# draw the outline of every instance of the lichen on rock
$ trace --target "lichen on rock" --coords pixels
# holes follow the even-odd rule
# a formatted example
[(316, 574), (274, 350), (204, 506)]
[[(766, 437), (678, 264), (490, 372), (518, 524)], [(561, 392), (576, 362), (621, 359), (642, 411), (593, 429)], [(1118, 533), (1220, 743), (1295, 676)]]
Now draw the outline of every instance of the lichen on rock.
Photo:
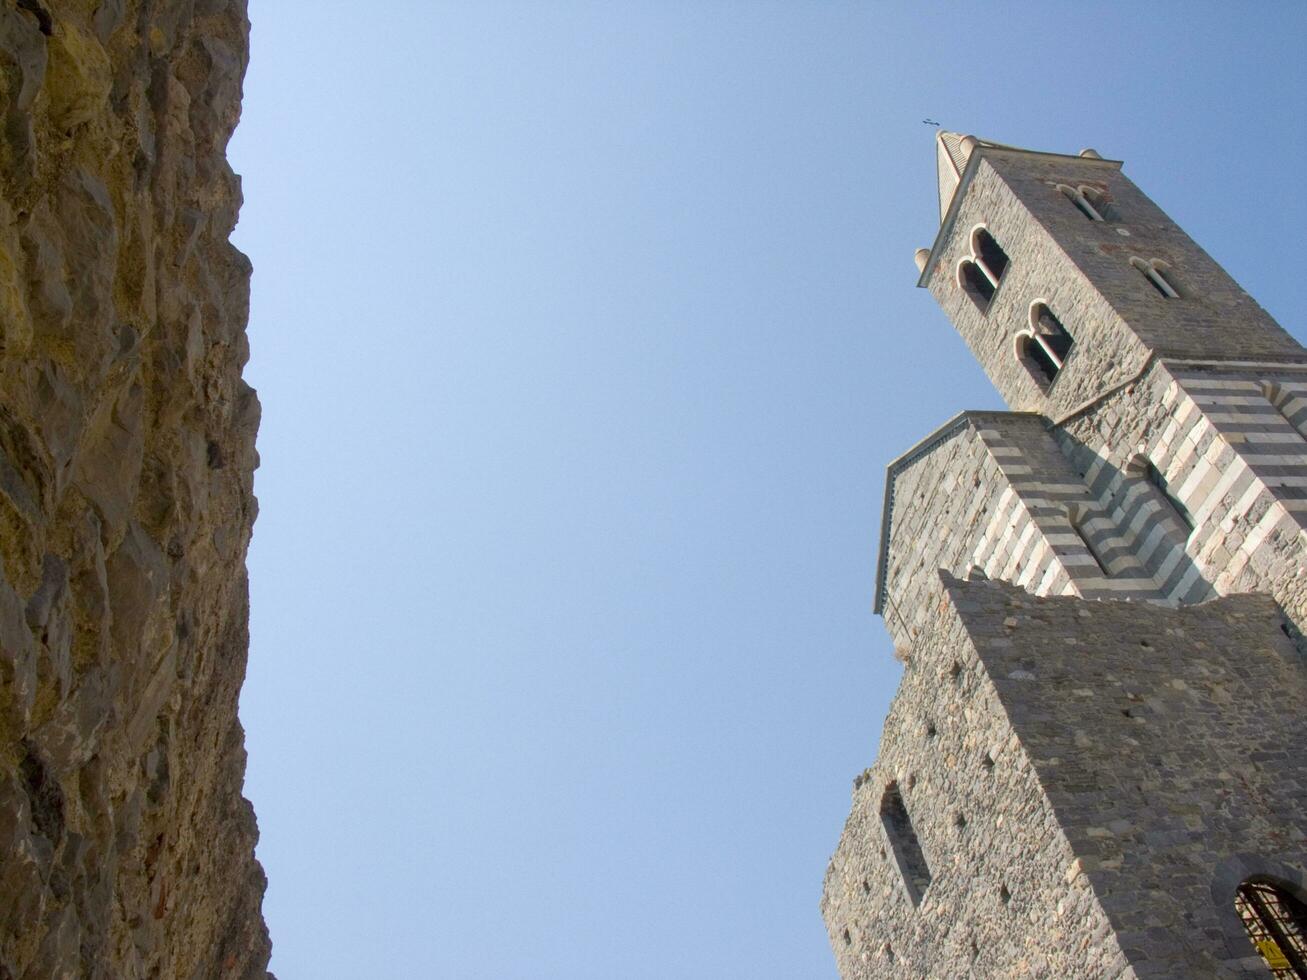
[(251, 806), (240, 796), (246, 756), (236, 708), (248, 646), (245, 555), (257, 506), (252, 489), (259, 401), (240, 376), (245, 361), (250, 263), (228, 242), (241, 202), (239, 179), (226, 163), (225, 148), (238, 117), (249, 34), (244, 0), (4, 0), (0, 10), (0, 501), (0, 977), (265, 977), (270, 945), (260, 910), (265, 880), (253, 853), (257, 832)]

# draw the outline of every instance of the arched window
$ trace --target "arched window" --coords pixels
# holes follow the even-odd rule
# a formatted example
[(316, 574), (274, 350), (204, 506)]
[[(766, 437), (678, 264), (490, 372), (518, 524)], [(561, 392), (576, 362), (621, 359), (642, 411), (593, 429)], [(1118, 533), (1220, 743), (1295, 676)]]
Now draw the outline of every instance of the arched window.
[(1235, 897), (1235, 908), (1253, 945), (1277, 980), (1307, 980), (1307, 905), (1271, 879), (1249, 878), (1238, 887)]
[(958, 266), (958, 282), (965, 292), (982, 312), (986, 312), (996, 290), (995, 284), (973, 259), (964, 259)]
[(1144, 460), (1144, 476), (1148, 483), (1157, 490), (1162, 500), (1187, 534), (1191, 534), (1195, 528), (1195, 523), (1191, 514), (1174, 493), (1165, 477), (1151, 460)]
[(1105, 193), (1092, 187), (1081, 186), (1077, 188), (1079, 193), (1097, 214), (1101, 215), (1101, 220), (1116, 220), (1115, 210)]
[(987, 229), (983, 227), (978, 227), (972, 233), (972, 251), (997, 286), (1009, 263), (1007, 255)]
[(1053, 359), (1046, 347), (1037, 340), (1031, 331), (1026, 330), (1018, 333), (1015, 339), (1015, 357), (1029, 372), (1041, 388), (1047, 388), (1055, 378), (1060, 369), (1060, 364)]
[(1015, 342), (1015, 351), (1017, 358), (1027, 369), (1042, 387), (1048, 387), (1059, 373), (1073, 345), (1073, 338), (1043, 300), (1031, 304), (1029, 315), (1029, 328), (1017, 334)]
[(977, 226), (972, 233), (970, 244), (970, 254), (959, 262), (957, 276), (959, 285), (982, 312), (986, 313), (1009, 262), (1008, 256), (984, 226)]
[(1029, 316), (1031, 327), (1061, 365), (1067, 356), (1073, 343), (1072, 337), (1057, 317), (1052, 313), (1047, 304), (1037, 300), (1031, 307)]
[(1157, 260), (1146, 261), (1137, 257), (1132, 257), (1130, 261), (1132, 266), (1139, 270), (1145, 278), (1161, 296), (1168, 299), (1179, 298), (1180, 294), (1173, 284), (1169, 268), (1163, 263)]
[(1262, 381), (1261, 388), (1264, 396), (1284, 419), (1290, 425), (1303, 437), (1307, 439), (1307, 399), (1295, 395), (1277, 382)]
[(1089, 188), (1076, 188), (1059, 184), (1056, 188), (1073, 203), (1089, 220), (1099, 222), (1105, 220), (1102, 212), (1090, 197)]
[(897, 783), (889, 783), (881, 800), (880, 815), (896, 863), (902, 876), (910, 898), (914, 906), (919, 904), (924, 893), (931, 881), (931, 875), (909, 816)]

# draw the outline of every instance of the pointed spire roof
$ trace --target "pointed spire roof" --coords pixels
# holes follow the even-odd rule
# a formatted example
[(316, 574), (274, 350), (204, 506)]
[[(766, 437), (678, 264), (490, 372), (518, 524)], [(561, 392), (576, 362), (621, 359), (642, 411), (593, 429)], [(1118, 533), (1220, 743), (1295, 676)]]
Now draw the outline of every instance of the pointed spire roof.
[(936, 136), (938, 181), (940, 216), (942, 221), (948, 209), (969, 155), (962, 147), (963, 135), (948, 131), (938, 130)]
[(947, 213), (972, 151), (979, 146), (1003, 147), (1003, 145), (968, 135), (942, 130), (938, 130), (936, 138), (940, 217), (941, 223)]
[[(977, 147), (988, 147), (1025, 152), (1036, 152), (942, 129), (937, 131), (936, 138), (940, 217), (943, 222), (971, 155)], [(1084, 149), (1077, 155), (1082, 158), (1103, 159), (1094, 149)]]
[(1057, 158), (1099, 161), (1110, 168), (1120, 170), (1122, 161), (1105, 159), (1094, 149), (1085, 149), (1075, 155), (1036, 151), (941, 129), (936, 131), (937, 172), (940, 215), (940, 228), (931, 249), (917, 249), (916, 262), (921, 274), (917, 284), (923, 287), (938, 254), (937, 247), (947, 235), (952, 223), (949, 217), (955, 199), (965, 179), (969, 181), (972, 175), (968, 170), (970, 159), (978, 148), (984, 148)]

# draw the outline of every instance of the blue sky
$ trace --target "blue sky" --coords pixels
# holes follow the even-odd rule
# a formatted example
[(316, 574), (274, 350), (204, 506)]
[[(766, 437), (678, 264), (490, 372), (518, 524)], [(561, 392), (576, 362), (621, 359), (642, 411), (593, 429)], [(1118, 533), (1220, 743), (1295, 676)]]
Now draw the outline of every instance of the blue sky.
[(255, 262), (248, 376), (264, 403), (252, 576), (252, 646), (241, 710), (250, 754), (246, 791), (259, 814), (275, 972), (289, 978), (833, 978), (835, 971), (817, 908), (823, 874), (847, 813), (852, 777), (869, 764), (899, 671), (871, 605), (885, 463), (958, 410), (1001, 404), (928, 294), (915, 288), (914, 249), (931, 243), (938, 223), (930, 118), (993, 140), (1066, 153), (1091, 145), (1112, 158), (1301, 340), (1307, 285), (1299, 270), (1306, 7), (1288, 4), (573, 3), (395, 2), (367, 10), (338, 0), (252, 0), (253, 48), (242, 122), (229, 150), (247, 196), (235, 241)]

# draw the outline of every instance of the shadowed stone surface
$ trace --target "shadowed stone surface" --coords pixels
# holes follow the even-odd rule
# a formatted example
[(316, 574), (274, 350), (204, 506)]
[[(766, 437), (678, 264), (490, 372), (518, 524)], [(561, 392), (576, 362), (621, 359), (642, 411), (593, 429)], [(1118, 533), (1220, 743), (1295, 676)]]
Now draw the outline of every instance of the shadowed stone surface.
[(0, 525), (0, 977), (264, 977), (271, 948), (260, 910), (265, 878), (252, 853), (257, 834), (252, 808), (241, 796), (245, 752), (236, 710), (247, 654), (246, 550), (256, 510), (252, 487), (259, 405), (240, 373), (247, 356), (248, 261), (228, 241), (242, 198), (224, 151), (239, 114), (248, 32), (244, 0), (7, 0), (0, 10)]

